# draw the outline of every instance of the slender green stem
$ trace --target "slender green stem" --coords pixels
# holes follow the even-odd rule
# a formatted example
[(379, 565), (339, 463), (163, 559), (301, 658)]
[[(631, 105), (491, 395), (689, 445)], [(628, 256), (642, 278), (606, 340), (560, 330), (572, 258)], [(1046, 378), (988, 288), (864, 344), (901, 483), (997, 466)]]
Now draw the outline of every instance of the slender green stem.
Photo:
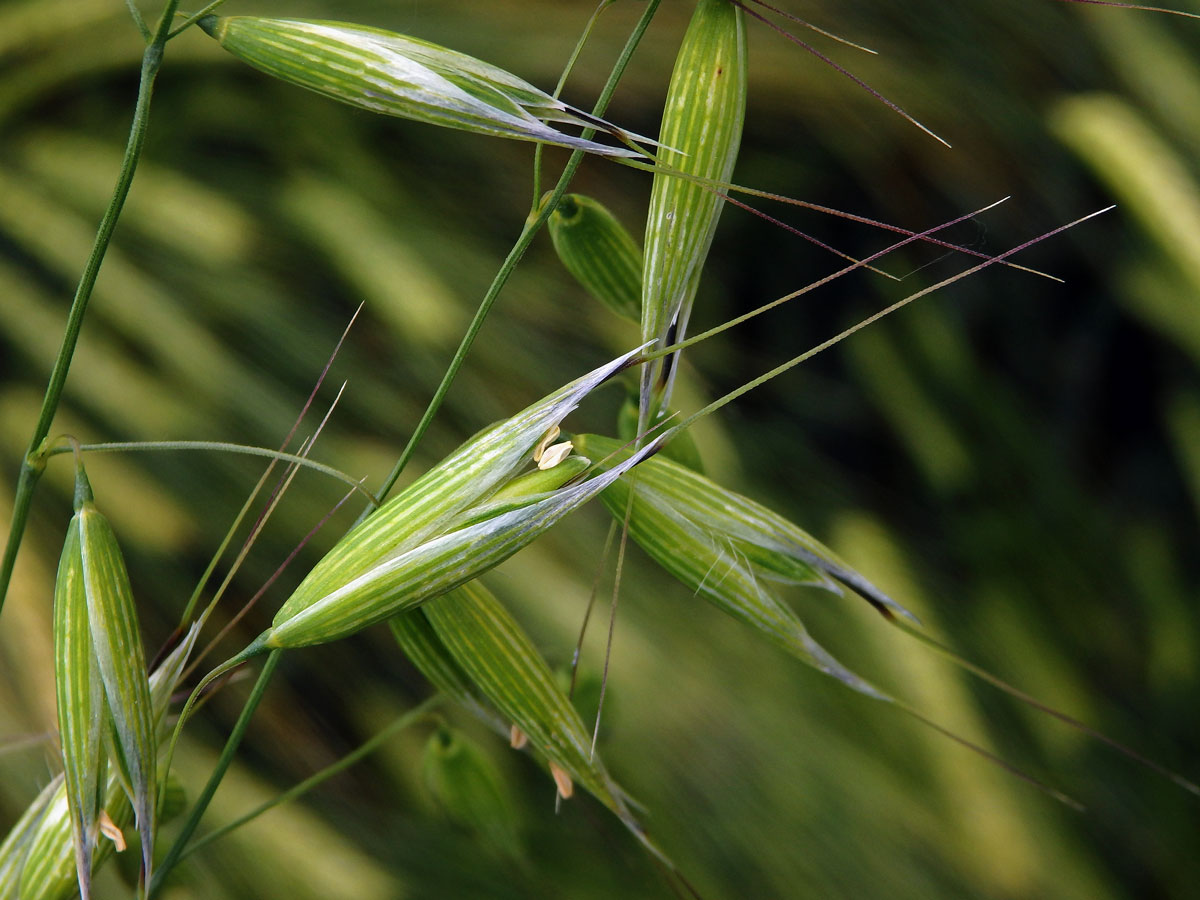
[[(518, 263), (566, 190), (584, 156), (583, 151), (575, 151), (571, 156), (549, 200), (532, 220), (528, 222), (491, 283), (435, 393), (400, 457), (377, 495), (384, 499), (409, 462), (462, 365), (494, 302)], [(596, 103), (591, 115), (599, 117), (603, 115), (633, 53), (639, 44), (662, 0), (650, 0), (640, 20), (631, 34)], [(585, 130), (581, 135), (589, 139), (595, 131)], [(371, 511), (364, 510), (359, 521)]]
[(199, 12), (191, 15), (182, 23), (170, 32), (167, 39), (172, 39), (185, 30), (193, 25), (202, 18), (211, 13), (226, 2), (226, 0), (214, 0)]
[(240, 817), (204, 835), (186, 847), (179, 856), (181, 860), (207, 845), (255, 819), (274, 808), (301, 796), (335, 775), (345, 770), (373, 752), (395, 734), (427, 718), (430, 712), (446, 700), (445, 695), (437, 694), (402, 715), (350, 753), (301, 782)]
[[(134, 452), (189, 451), (222, 452), (261, 457), (292, 463), (319, 472), (346, 484), (362, 495), (374, 508), (380, 504), (380, 500), (362, 485), (360, 481), (336, 468), (314, 461), (306, 457), (267, 448), (213, 441), (147, 441), (143, 442), (112, 442), (80, 445), (79, 449), (85, 452)], [(45, 451), (42, 456), (46, 458), (70, 451), (68, 447), (55, 447)]]
[(191, 692), (178, 717), (167, 744), (167, 751), (160, 771), (169, 772), (172, 766), (176, 747), (183, 730), (193, 710), (201, 699), (208, 686), (226, 675), (252, 658), (265, 652), (265, 648), (259, 641), (255, 641), (241, 652), (222, 663), (205, 675)]
[(178, 627), (182, 632), (192, 620), (193, 614), (203, 592), (209, 583), (220, 560), (224, 555), (242, 522), (252, 507), (262, 489), (267, 482), (273, 467), (273, 463), (268, 465), (255, 486), (249, 493), (221, 541), (193, 590), (180, 617)]
[[(552, 93), (553, 98), (559, 97), (584, 47), (589, 39), (601, 13), (611, 4), (614, 0), (600, 0), (585, 26), (574, 48)], [(540, 203), (541, 189), (541, 164), (545, 146), (539, 142), (535, 149), (533, 168), (533, 195), (531, 207), (531, 215), (535, 214)]]
[(44, 466), (42, 455), (44, 443), (59, 405), (89, 300), (133, 179), (145, 142), (154, 83), (162, 62), (163, 50), (179, 0), (166, 0), (158, 26), (143, 55), (138, 92), (132, 123), (119, 174), (110, 202), (102, 218), (90, 253), (73, 298), (62, 340), (43, 399), (42, 407), (21, 466), (14, 498), (12, 519), (3, 557), (0, 561), (0, 612), (3, 607), (18, 551), (26, 528), (34, 491)]
[(279, 661), (282, 651), (274, 650), (267, 657), (258, 679), (221, 753), (204, 789), (197, 799), (183, 828), (165, 857), (154, 873), (147, 890), (147, 898), (152, 897), (160, 890), (166, 876), (182, 857), (185, 845), (195, 831), (212, 798), (221, 782), (248, 727), (251, 718), (261, 701), (271, 677)]
[(134, 0), (126, 0), (127, 7), (132, 17), (144, 40), (148, 43), (152, 40), (152, 34)]

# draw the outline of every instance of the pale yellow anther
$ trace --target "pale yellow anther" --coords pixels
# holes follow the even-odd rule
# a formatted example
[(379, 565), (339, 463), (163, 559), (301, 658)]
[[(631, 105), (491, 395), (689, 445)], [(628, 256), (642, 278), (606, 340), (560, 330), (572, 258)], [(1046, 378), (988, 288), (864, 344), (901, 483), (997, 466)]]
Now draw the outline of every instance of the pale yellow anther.
[(520, 750), (526, 746), (528, 742), (528, 737), (517, 724), (512, 724), (510, 731), (510, 746), (514, 749)]
[(560, 434), (560, 429), (558, 425), (553, 425), (540, 440), (533, 450), (532, 458), (535, 463), (540, 463), (544, 453), (548, 448)]
[(563, 769), (552, 761), (549, 764), (550, 772), (556, 784), (559, 795), (564, 799), (569, 799), (573, 793), (573, 782), (571, 776)]
[(122, 830), (116, 824), (105, 810), (101, 810), (98, 819), (98, 825), (100, 833), (106, 838), (112, 842), (116, 851), (121, 852), (125, 851), (127, 846)]
[(545, 470), (550, 469), (556, 466), (569, 456), (573, 449), (573, 444), (570, 440), (553, 445), (545, 449), (536, 463), (539, 470)]

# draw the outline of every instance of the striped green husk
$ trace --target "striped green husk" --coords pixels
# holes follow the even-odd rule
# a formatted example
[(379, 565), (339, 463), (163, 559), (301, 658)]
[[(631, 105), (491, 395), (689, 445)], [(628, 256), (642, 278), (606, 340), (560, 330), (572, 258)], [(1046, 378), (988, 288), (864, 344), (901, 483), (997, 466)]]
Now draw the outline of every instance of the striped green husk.
[(349, 104), (375, 112), (488, 135), (555, 144), (602, 155), (632, 157), (641, 155), (630, 149), (607, 146), (565, 134), (545, 124), (545, 120), (602, 128), (622, 138), (637, 138), (565, 104), (506, 71), (455, 51), (395, 33), (348, 23), (239, 16), (227, 17), (207, 16), (198, 23), (232, 55), (267, 74)]
[(58, 721), (64, 768), (64, 777), (79, 888), (83, 900), (89, 899), (93, 852), (97, 842), (97, 826), (102, 800), (99, 787), (104, 783), (105, 758), (102, 745), (102, 736), (108, 719), (102, 679), (99, 674), (88, 614), (87, 581), (81, 544), (81, 523), (78, 513), (68, 527), (56, 582), (53, 629), (54, 633)]
[[(59, 794), (64, 778), (60, 775), (47, 784), (12, 827), (0, 846), (0, 900), (17, 900), (18, 889), (29, 851), (37, 834), (47, 816), (55, 796)], [(69, 856), (70, 826), (68, 821), (66, 844)], [(72, 867), (68, 864), (68, 875), (72, 874)]]
[[(669, 167), (716, 182), (727, 183), (731, 178), (740, 143), (747, 91), (747, 49), (742, 11), (729, 0), (699, 0), (676, 60), (662, 117), (660, 162)], [(642, 290), (641, 319), (643, 340), (663, 341), (683, 338), (701, 273), (724, 201), (713, 191), (665, 171), (655, 175), (645, 234), (645, 262)], [(642, 414), (648, 414), (651, 385), (663, 375), (663, 362), (643, 371)], [(669, 400), (670, 376), (656, 389), (663, 404)]]
[(517, 725), (530, 741), (549, 761), (558, 765), (622, 818), (630, 818), (619, 790), (590, 750), (590, 737), (579, 716), (534, 645), (499, 601), (476, 580), (427, 603), (422, 609), (432, 629), (450, 656), (475, 686), (506, 719)]
[(143, 861), (148, 875), (152, 857), (156, 795), (156, 747), (146, 666), (132, 591), (115, 533), (105, 517), (95, 507), (83, 468), (78, 467), (77, 508), (66, 537), (55, 594), (56, 675), (58, 687), (58, 712), (68, 796), (71, 802), (81, 894), (88, 898), (92, 851), (106, 757), (100, 740), (106, 728), (111, 727), (114, 762), (133, 803), (143, 844)]
[[(305, 646), (339, 639), (397, 614), (470, 580), (518, 551), (572, 510), (592, 498), (620, 473), (614, 470), (591, 479), (519, 501), (487, 505), (491, 495), (514, 476), (543, 435), (563, 418), (588, 392), (624, 366), (634, 355), (630, 354), (592, 372), (507, 421), (484, 431), (345, 536), (305, 579), (276, 615), (272, 628), (262, 634), (246, 652)], [(649, 449), (623, 464), (628, 468), (653, 451)]]
[(661, 855), (628, 809), (624, 794), (590, 752), (588, 736), (579, 715), (533, 644), (513, 618), (479, 581), (474, 581), (389, 621), (401, 649), (435, 687), (461, 703), (501, 735), (510, 737), (510, 722), (549, 764), (552, 776), (556, 767), (594, 794), (654, 853)]
[[(851, 588), (882, 613), (914, 619), (912, 614), (856, 572), (830, 549), (790, 521), (755, 501), (722, 487), (689, 467), (680, 465), (661, 454), (641, 467), (637, 479), (639, 496), (654, 496), (656, 504), (670, 508), (683, 518), (703, 523), (770, 580), (789, 584), (821, 586), (837, 593), (835, 582)], [(582, 435), (575, 438), (577, 445), (587, 448), (610, 465), (628, 453), (617, 440), (593, 435)]]
[[(808, 585), (839, 593), (838, 582), (853, 588), (885, 615), (911, 615), (841, 561), (834, 554), (798, 527), (752, 500), (725, 489), (696, 472), (659, 456), (642, 464), (633, 478), (622, 478), (602, 493), (602, 501), (617, 521), (624, 521), (629, 509), (629, 536), (671, 575), (727, 613), (753, 627), (781, 648), (855, 689), (880, 699), (887, 697), (839, 663), (812, 639), (797, 615), (768, 588), (766, 582)], [(587, 435), (575, 437), (577, 444), (610, 464), (627, 452), (613, 439)]]
[[(72, 861), (72, 827), (65, 784), (59, 782), (38, 828), (29, 845), (21, 874), (19, 890), (15, 896), (20, 900), (67, 900), (80, 892), (76, 868)], [(106, 791), (103, 796), (103, 806), (116, 826), (124, 829), (134, 817), (125, 789), (115, 774), (108, 779)], [(92, 872), (113, 853), (113, 843), (104, 837), (97, 842), (91, 857)]]
[(642, 283), (643, 255), (635, 240), (608, 209), (595, 199), (579, 194), (566, 194), (549, 218), (547, 225), (556, 251), (565, 268), (597, 299), (616, 315), (634, 322), (640, 322)]
[(430, 683), (439, 691), (465, 707), (503, 737), (508, 734), (509, 724), (497, 713), (448, 651), (429, 622), (424, 607), (398, 614), (387, 621), (393, 635), (404, 654)]
[(485, 429), (347, 533), (309, 574), (276, 614), (274, 621), (277, 626), (344, 585), (436, 533), (462, 513), (494, 492), (522, 465), (543, 435), (562, 420), (591, 390), (620, 369), (633, 357), (631, 353), (586, 375), (507, 420)]
[[(0, 900), (68, 900), (79, 893), (78, 875), (73, 852), (72, 823), (64, 777), (60, 775), (51, 781), (33, 802), (0, 847)], [(168, 703), (199, 632), (194, 628), (150, 677), (150, 694), (157, 741), (161, 743), (166, 737)], [(110, 768), (103, 796), (103, 807), (117, 826), (124, 829), (134, 817), (128, 793), (119, 774)], [(91, 858), (93, 872), (112, 853), (113, 844), (102, 838), (95, 846)]]
[(623, 472), (654, 452), (649, 445), (641, 455), (627, 459), (620, 470), (614, 469), (519, 508), (432, 538), (344, 583), (288, 618), (281, 618), (255, 642), (258, 649), (289, 648), (312, 645), (340, 639), (423, 603), (476, 577), (505, 560), (539, 536), (567, 514), (602, 491)]
[(543, 499), (549, 499), (550, 495), (586, 472), (592, 464), (591, 459), (574, 454), (551, 468), (544, 470), (537, 469), (516, 477), (503, 485), (483, 503), (469, 510), (454, 521), (451, 527), (457, 529), (492, 518), (501, 513), (523, 509)]
[(97, 661), (115, 737), (116, 761), (131, 793), (138, 826), (143, 841), (143, 858), (148, 880), (152, 858), (157, 777), (156, 768), (156, 747), (147, 669), (130, 582), (114, 531), (106, 518), (92, 504), (85, 504), (78, 514), (89, 623)]

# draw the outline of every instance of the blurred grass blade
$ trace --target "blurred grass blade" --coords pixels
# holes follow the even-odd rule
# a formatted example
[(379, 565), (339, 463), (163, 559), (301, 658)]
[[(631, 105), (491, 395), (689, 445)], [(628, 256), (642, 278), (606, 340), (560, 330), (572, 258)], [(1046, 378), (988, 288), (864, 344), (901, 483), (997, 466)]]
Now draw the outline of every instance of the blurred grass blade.
[(643, 154), (624, 147), (613, 147), (565, 134), (544, 123), (548, 120), (602, 128), (622, 138), (632, 137), (620, 129), (576, 110), (509, 73), (461, 53), (390, 32), (349, 23), (279, 19), (245, 16), (224, 17), (208, 16), (197, 23), (235, 57), (272, 76), (346, 103), (376, 112), (480, 134), (548, 143), (601, 155), (640, 158)]
[(1131, 217), (1186, 280), (1186, 290), (1150, 291), (1139, 285), (1123, 294), (1135, 315), (1192, 354), (1193, 361), (1200, 361), (1200, 231), (1200, 187), (1193, 173), (1192, 152), (1179, 153), (1157, 131), (1138, 107), (1112, 94), (1079, 94), (1059, 102), (1051, 112), (1050, 124), (1060, 139), (1074, 151), (1116, 195), (1126, 216)]
[(1110, 2), (1110, 0), (1060, 0), (1060, 2), (1066, 2), (1113, 7), (1122, 9), (1154, 12), (1183, 17), (1194, 18), (1200, 18), (1200, 14), (1160, 7), (1120, 2)]
[[(660, 162), (683, 173), (722, 183), (730, 182), (740, 145), (747, 92), (747, 45), (742, 10), (728, 0), (699, 0), (677, 56), (662, 117)], [(714, 235), (724, 200), (714, 191), (694, 182), (663, 173), (654, 176), (645, 240), (645, 265), (642, 286), (641, 320), (643, 341), (660, 341), (660, 346), (683, 339), (702, 268)], [(660, 404), (668, 402), (675, 367), (665, 359), (643, 369), (641, 402), (642, 428), (648, 423), (652, 384)]]

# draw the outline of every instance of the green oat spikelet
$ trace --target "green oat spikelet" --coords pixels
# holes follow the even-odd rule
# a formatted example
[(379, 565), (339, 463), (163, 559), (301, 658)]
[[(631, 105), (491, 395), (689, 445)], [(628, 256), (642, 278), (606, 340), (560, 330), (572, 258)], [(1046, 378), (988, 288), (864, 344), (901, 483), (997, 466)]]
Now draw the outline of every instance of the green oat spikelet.
[(599, 799), (643, 840), (643, 833), (625, 803), (624, 794), (591, 751), (591, 737), (579, 715), (534, 644), (500, 602), (478, 581), (472, 581), (434, 600), (420, 609), (444, 650), (477, 691), (509, 722), (513, 723), (550, 765), (552, 775), (556, 767)]
[[(699, 0), (678, 54), (665, 103), (660, 134), (660, 162), (682, 172), (720, 183), (729, 183), (740, 146), (747, 92), (747, 44), (742, 10), (728, 0)], [(641, 310), (642, 340), (664, 344), (684, 338), (702, 267), (714, 235), (724, 200), (711, 190), (665, 171), (654, 177), (645, 235), (645, 256)], [(648, 425), (652, 391), (659, 406), (668, 403), (675, 370), (671, 360), (658, 361), (643, 370), (640, 404), (642, 430)]]
[(500, 772), (486, 754), (464, 734), (448, 727), (441, 727), (429, 738), (422, 759), (422, 776), (425, 786), (443, 814), (452, 822), (475, 834), (488, 849), (514, 860), (520, 860), (523, 855), (516, 808), (508, 786)]
[(571, 107), (504, 70), (459, 52), (392, 32), (349, 23), (240, 16), (226, 17), (206, 16), (197, 24), (233, 56), (269, 75), (351, 105), (379, 113), (480, 134), (546, 143), (606, 156), (639, 157), (643, 154), (625, 147), (608, 146), (566, 134), (545, 123), (549, 121), (605, 130), (619, 139), (649, 141)]
[(610, 211), (596, 199), (580, 194), (565, 194), (547, 221), (547, 227), (559, 259), (575, 279), (609, 310), (620, 317), (633, 322), (641, 322), (641, 306), (643, 254), (636, 241)]
[(58, 720), (66, 791), (80, 895), (85, 900), (89, 899), (93, 852), (98, 841), (98, 825), (102, 804), (100, 790), (106, 764), (102, 740), (107, 715), (102, 680), (99, 676), (87, 610), (79, 520), (76, 515), (68, 529), (56, 581), (53, 630)]
[(549, 499), (553, 493), (588, 471), (592, 464), (588, 458), (572, 454), (548, 469), (537, 469), (516, 477), (502, 486), (484, 502), (469, 511), (455, 521), (454, 527), (461, 527), (490, 519), (501, 513), (525, 508), (541, 500)]
[[(80, 892), (74, 848), (72, 819), (64, 776), (60, 774), (44, 788), (0, 847), (0, 900), (68, 900)], [(195, 626), (180, 644), (150, 675), (149, 688), (156, 743), (160, 745), (166, 740), (168, 729), (166, 716), (170, 701), (199, 632)], [(102, 803), (115, 827), (124, 828), (134, 818), (129, 796), (119, 772), (110, 767)], [(92, 872), (99, 867), (114, 850), (113, 842), (106, 839), (96, 843), (91, 859)]]
[[(65, 781), (60, 778), (51, 782), (54, 792), (23, 859), (19, 885), (15, 898), (19, 900), (64, 900), (81, 895), (73, 846), (73, 831)], [(133, 820), (133, 812), (128, 800), (128, 796), (115, 773), (110, 773), (102, 799), (111, 821), (117, 828), (123, 829)], [(93, 872), (110, 856), (116, 846), (110, 839), (102, 839), (96, 845), (90, 859)]]
[(152, 858), (156, 792), (156, 750), (148, 678), (133, 596), (116, 536), (106, 518), (96, 508), (83, 466), (77, 466), (76, 511), (66, 537), (55, 592), (55, 649), (58, 710), (67, 792), (70, 803), (80, 889), (84, 900), (90, 896), (91, 854), (96, 843), (106, 766), (105, 731), (111, 729), (110, 748), (121, 780), (131, 798), (143, 844), (143, 863), (148, 877)]
[[(602, 493), (602, 501), (617, 521), (623, 521), (629, 509), (629, 536), (671, 575), (719, 608), (752, 627), (791, 654), (858, 691), (878, 699), (891, 699), (842, 665), (811, 638), (796, 613), (770, 590), (768, 582), (819, 587), (840, 594), (840, 584), (852, 588), (885, 616), (913, 616), (836, 557), (834, 553), (792, 523), (758, 503), (721, 487), (697, 472), (660, 455), (641, 464), (632, 478), (621, 478)], [(575, 436), (576, 445), (610, 465), (628, 453), (618, 440), (591, 435)]]
[(55, 796), (60, 793), (64, 777), (60, 774), (50, 781), (30, 804), (0, 844), (0, 900), (17, 900), (20, 882), (31, 846), (49, 812)]
[[(414, 607), (469, 580), (503, 561), (599, 492), (621, 473), (615, 469), (561, 488), (488, 505), (492, 495), (521, 471), (534, 448), (590, 391), (636, 359), (635, 350), (573, 382), (515, 416), (481, 432), (344, 536), (307, 576), (275, 616), (273, 624), (240, 655), (247, 658), (270, 649), (307, 646), (339, 639)], [(655, 451), (650, 445), (621, 465), (631, 467)]]
[(495, 710), (451, 655), (427, 619), (424, 608), (416, 608), (388, 619), (389, 627), (402, 652), (435, 688), (458, 703), (503, 737), (508, 733), (509, 725)]
[(590, 750), (590, 737), (576, 709), (524, 630), (478, 579), (388, 621), (400, 648), (437, 689), (456, 700), (501, 736), (527, 742), (545, 762), (561, 793), (577, 781), (612, 811), (649, 850), (664, 859), (627, 806), (625, 794)]

